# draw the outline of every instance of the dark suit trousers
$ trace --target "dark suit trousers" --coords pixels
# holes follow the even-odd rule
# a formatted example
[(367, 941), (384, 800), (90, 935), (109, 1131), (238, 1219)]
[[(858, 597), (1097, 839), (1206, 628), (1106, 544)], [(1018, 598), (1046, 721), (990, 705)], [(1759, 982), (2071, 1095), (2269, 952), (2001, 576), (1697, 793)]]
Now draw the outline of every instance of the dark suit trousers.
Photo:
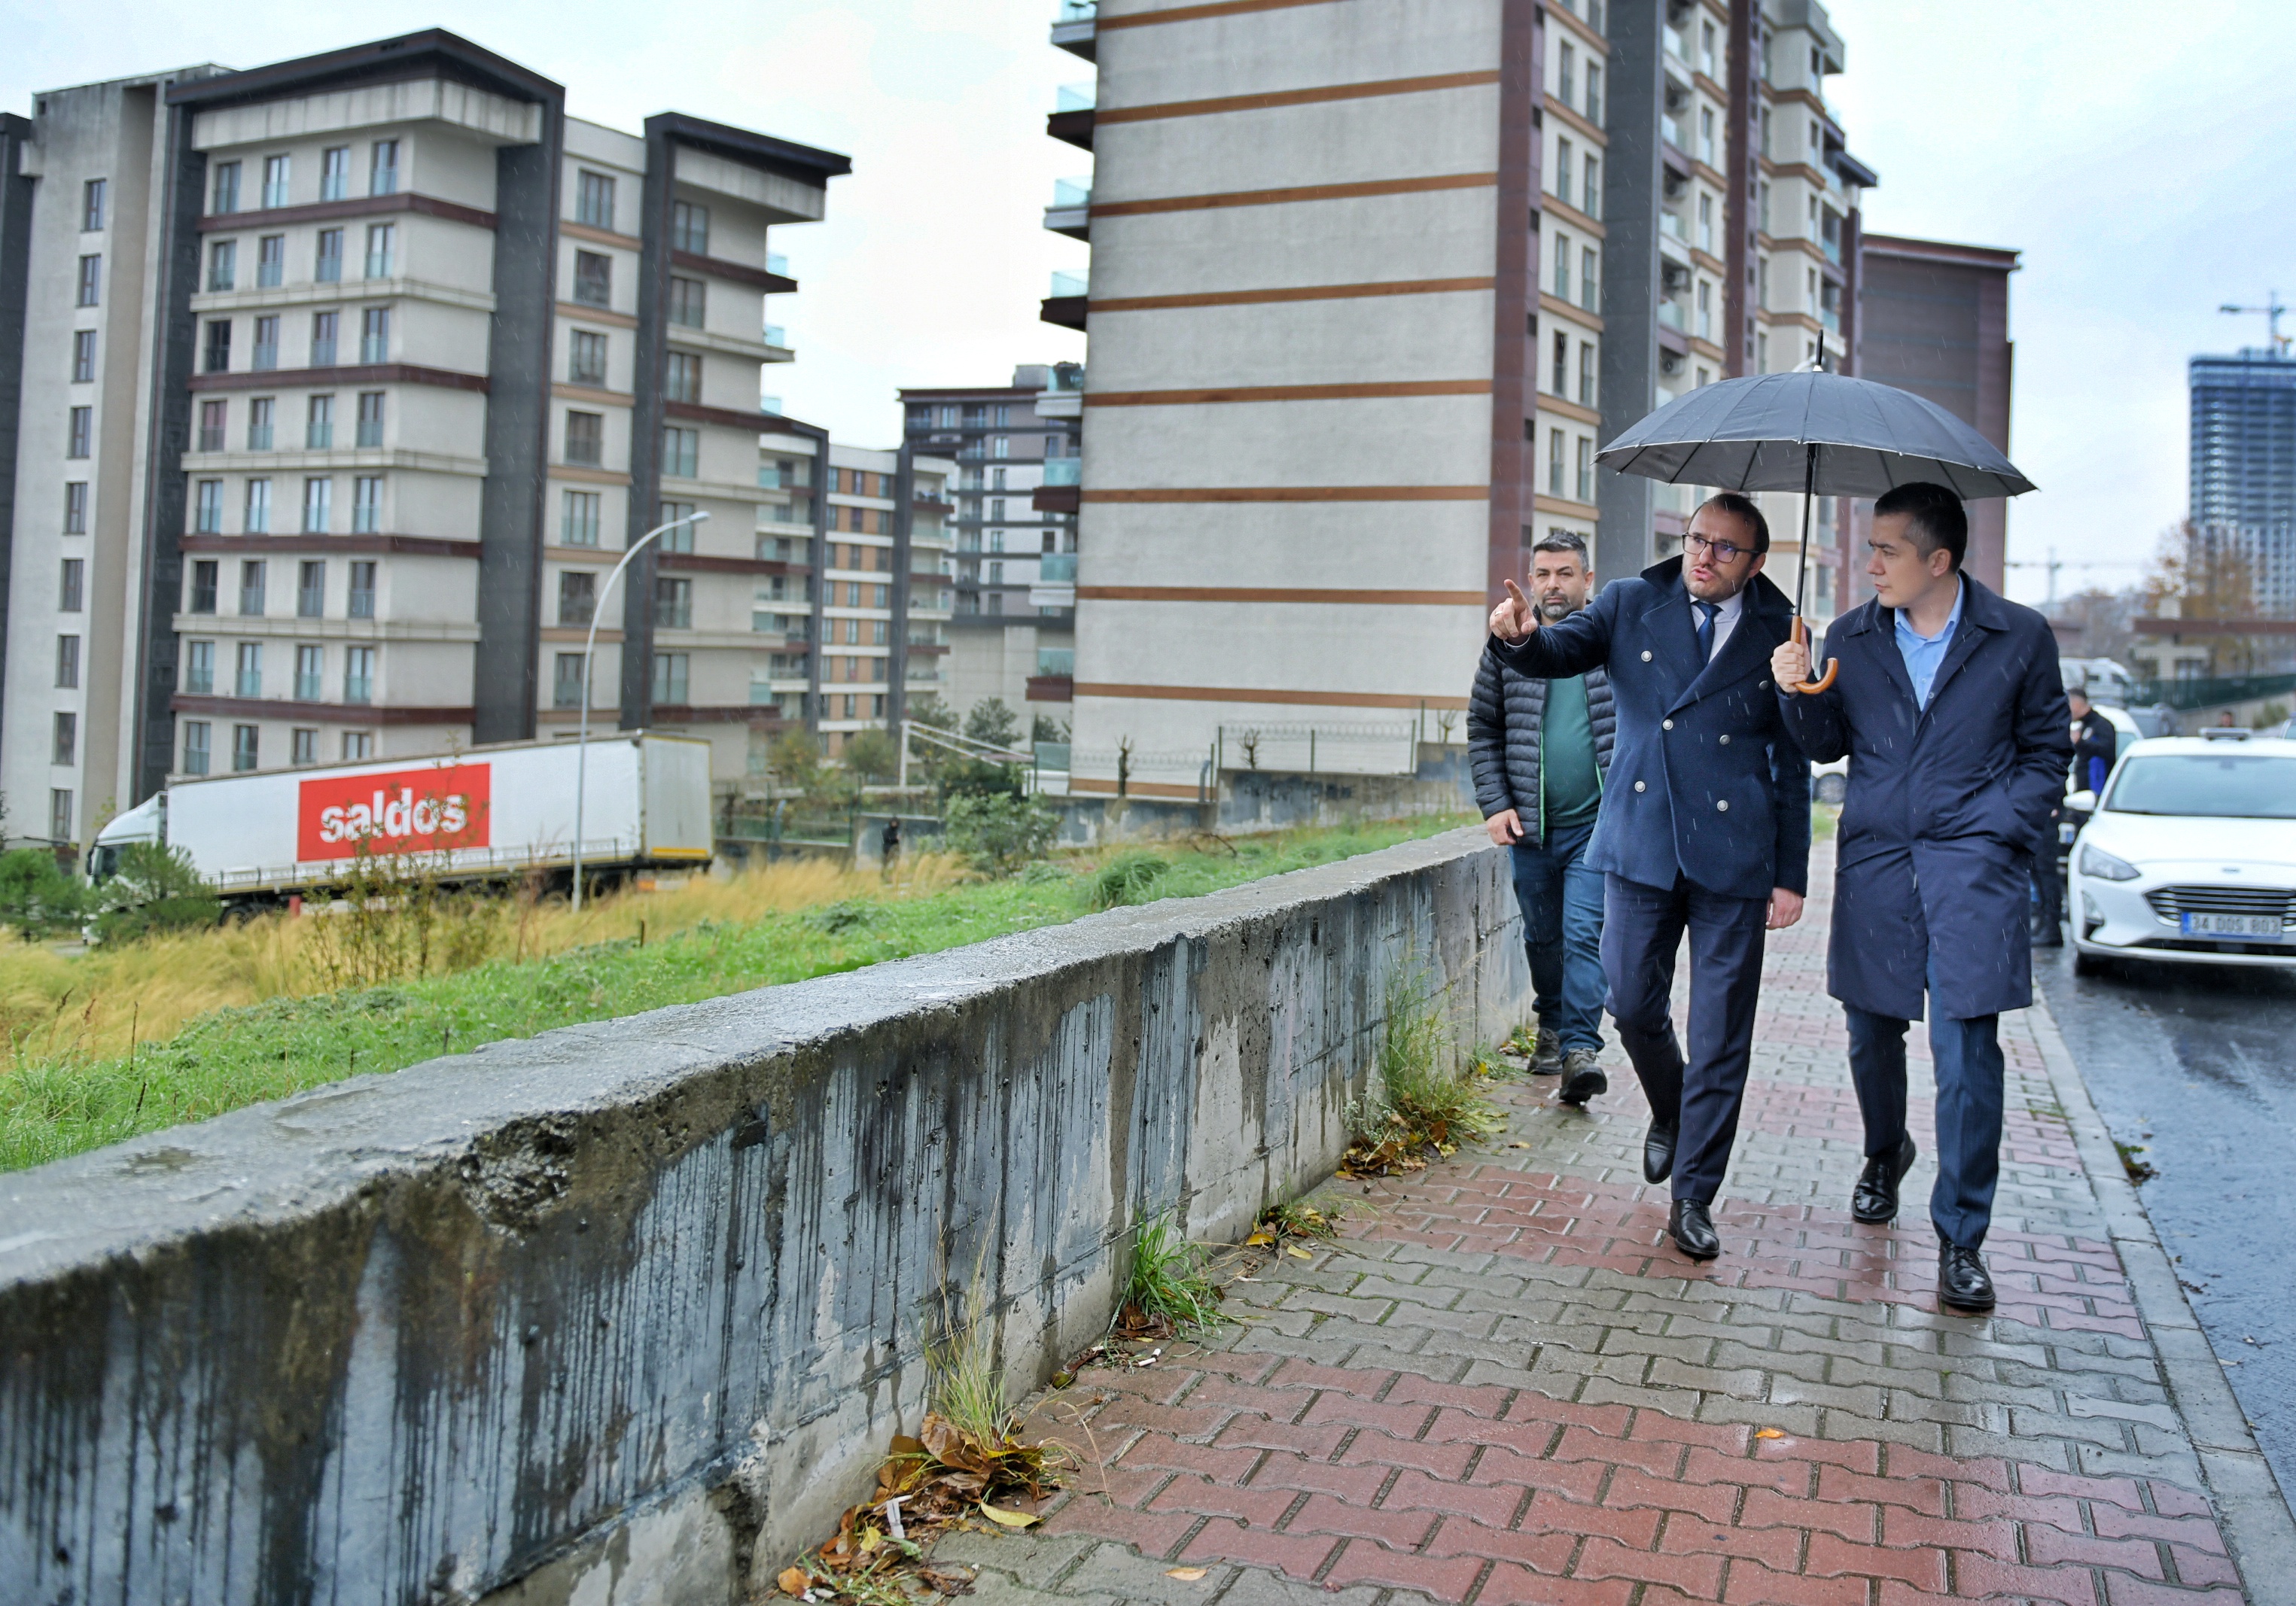
[[(1933, 976), (1928, 1011), (1936, 1094), (1937, 1176), (1931, 1196), (1931, 1220), (1942, 1240), (1967, 1249), (1980, 1249), (1986, 1236), (1997, 1182), (2005, 1113), (2005, 1059), (1997, 1039), (1998, 1015), (1949, 1020), (1937, 1010)], [(1868, 1157), (1892, 1151), (1906, 1135), (1907, 1083), (1906, 1037), (1910, 1022), (1845, 1004), (1852, 1079), (1862, 1113)]]
[[(1605, 877), (1605, 916), (1601, 946), (1611, 1011), (1656, 1120), (1678, 1131), (1672, 1188), (1673, 1198), (1710, 1204), (1721, 1186), (1732, 1151), (1747, 1076), (1765, 944), (1767, 899), (1721, 897), (1679, 878), (1672, 889), (1651, 887), (1611, 874)], [(1685, 929), (1689, 934), (1692, 968), (1687, 1062), (1671, 1022), (1670, 1000), (1677, 949)]]

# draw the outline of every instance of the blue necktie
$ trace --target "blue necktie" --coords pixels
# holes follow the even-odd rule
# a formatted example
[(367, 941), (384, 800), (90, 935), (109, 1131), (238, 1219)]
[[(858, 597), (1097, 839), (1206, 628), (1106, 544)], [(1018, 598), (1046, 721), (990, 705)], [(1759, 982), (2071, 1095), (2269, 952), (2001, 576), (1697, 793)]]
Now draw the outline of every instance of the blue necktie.
[(1718, 604), (1703, 602), (1693, 602), (1693, 607), (1702, 612), (1696, 629), (1696, 633), (1701, 652), (1702, 662), (1710, 660), (1712, 653), (1715, 619), (1718, 612)]

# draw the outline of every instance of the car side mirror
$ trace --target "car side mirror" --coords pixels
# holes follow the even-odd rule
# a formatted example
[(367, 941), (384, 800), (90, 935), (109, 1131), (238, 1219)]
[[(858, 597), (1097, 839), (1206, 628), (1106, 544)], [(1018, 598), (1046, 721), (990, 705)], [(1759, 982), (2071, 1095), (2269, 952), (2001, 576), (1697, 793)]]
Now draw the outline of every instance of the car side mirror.
[(2094, 791), (2086, 789), (2070, 794), (2065, 800), (2065, 807), (2069, 809), (2087, 813), (2093, 813), (2096, 807), (2097, 797)]

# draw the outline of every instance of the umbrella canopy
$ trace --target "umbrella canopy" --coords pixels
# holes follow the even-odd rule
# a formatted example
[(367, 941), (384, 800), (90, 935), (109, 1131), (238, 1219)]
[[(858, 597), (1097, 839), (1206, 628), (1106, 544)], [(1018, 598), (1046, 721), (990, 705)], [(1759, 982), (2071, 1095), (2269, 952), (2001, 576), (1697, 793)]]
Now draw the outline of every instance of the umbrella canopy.
[(1599, 452), (1595, 461), (1623, 474), (1747, 492), (1812, 490), (1824, 495), (1876, 496), (1901, 484), (1925, 481), (1945, 485), (1964, 500), (2013, 496), (2037, 488), (2002, 454), (1968, 425), (1923, 397), (1890, 386), (1824, 372), (1794, 372), (1726, 380), (1696, 389), (1646, 416)]

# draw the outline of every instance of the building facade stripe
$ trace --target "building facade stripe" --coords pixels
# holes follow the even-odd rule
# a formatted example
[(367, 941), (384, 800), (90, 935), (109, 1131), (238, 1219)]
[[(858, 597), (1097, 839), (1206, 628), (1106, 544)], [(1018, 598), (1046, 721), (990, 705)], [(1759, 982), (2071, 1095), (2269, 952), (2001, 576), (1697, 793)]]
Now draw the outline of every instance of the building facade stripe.
[(1208, 3), (1122, 15), (1099, 17), (1096, 26), (1098, 32), (1224, 17), (1316, 4), (1341, 3), (1341, 0), (1213, 0)]
[(1119, 504), (1317, 503), (1359, 502), (1482, 501), (1489, 495), (1488, 485), (1381, 486), (1085, 488), (1080, 498), (1086, 503)]
[(1094, 113), (1096, 126), (1272, 109), (1486, 86), (1500, 81), (1496, 71), (1470, 71), (1327, 86), (1131, 107), (1099, 109)]
[(1115, 298), (1090, 298), (1087, 310), (1094, 314), (1211, 307), (1288, 303), (1316, 300), (1480, 291), (1492, 289), (1496, 282), (1491, 276), (1320, 285)]
[(1197, 389), (1087, 392), (1082, 402), (1086, 408), (1405, 397), (1488, 393), (1493, 386), (1488, 380), (1442, 380), (1433, 381), (1374, 381), (1295, 385), (1219, 387)]
[(1406, 709), (1464, 709), (1468, 701), (1463, 696), (1420, 696), (1405, 693), (1385, 693), (1294, 689), (1152, 685), (1077, 681), (1073, 689), (1077, 698), (1094, 697), (1129, 701), (1164, 701)]
[(1498, 182), (1496, 172), (1472, 172), (1401, 178), (1093, 203), (1089, 210), (1094, 218), (1148, 215), (1183, 211), (1296, 203), (1426, 193), (1488, 186)]

